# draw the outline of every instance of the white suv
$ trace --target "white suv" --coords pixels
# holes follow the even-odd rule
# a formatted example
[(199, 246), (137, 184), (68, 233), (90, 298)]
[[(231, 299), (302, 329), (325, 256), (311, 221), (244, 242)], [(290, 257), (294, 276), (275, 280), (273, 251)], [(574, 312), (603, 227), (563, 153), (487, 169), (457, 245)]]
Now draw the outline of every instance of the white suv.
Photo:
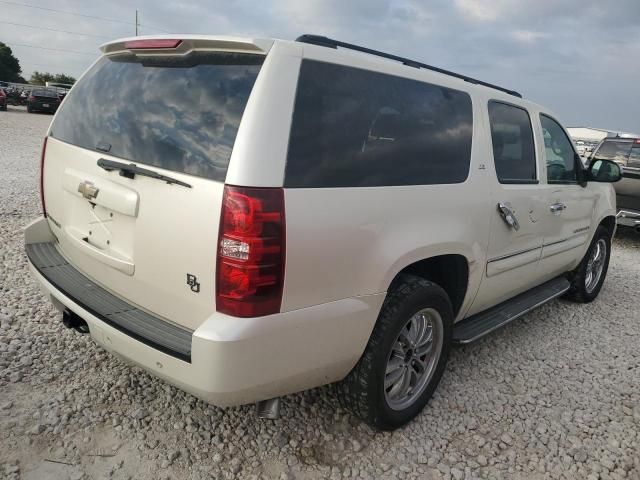
[(275, 414), (279, 396), (333, 382), (343, 403), (375, 428), (390, 429), (409, 421), (422, 409), (440, 381), (452, 343), (468, 343), (558, 295), (586, 303), (596, 297), (605, 278), (615, 226), (615, 196), (610, 183), (621, 176), (615, 163), (600, 160), (585, 171), (564, 129), (546, 109), (524, 100), (515, 92), (423, 64), (322, 37), (305, 35), (294, 41), (187, 35), (174, 38), (138, 37), (104, 44), (102, 57), (77, 82), (57, 112), (43, 145), (41, 181), (44, 216), (27, 227), (24, 240), (32, 271), (63, 316), (66, 325), (90, 334), (98, 344), (194, 395), (221, 407), (259, 401), (267, 413)]

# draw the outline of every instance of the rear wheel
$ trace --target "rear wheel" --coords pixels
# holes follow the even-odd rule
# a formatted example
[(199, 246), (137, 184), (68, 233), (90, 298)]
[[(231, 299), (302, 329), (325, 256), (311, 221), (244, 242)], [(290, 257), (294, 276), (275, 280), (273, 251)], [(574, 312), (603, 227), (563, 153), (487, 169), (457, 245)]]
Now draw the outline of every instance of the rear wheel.
[(31, 107), (29, 106), (27, 106), (27, 112), (29, 113), (33, 113), (33, 111)]
[(571, 273), (570, 278), (571, 286), (566, 296), (569, 299), (581, 303), (588, 303), (594, 300), (598, 295), (604, 282), (608, 268), (610, 258), (611, 244), (611, 237), (609, 232), (604, 228), (599, 226), (585, 255), (578, 267)]
[(342, 404), (374, 428), (382, 430), (391, 430), (404, 424), (416, 416), (424, 407), (437, 387), (445, 367), (451, 343), (453, 316), (450, 300), (442, 288), (431, 282), (412, 275), (402, 275), (386, 298), (366, 349), (358, 363), (342, 383), (337, 385), (338, 395)]

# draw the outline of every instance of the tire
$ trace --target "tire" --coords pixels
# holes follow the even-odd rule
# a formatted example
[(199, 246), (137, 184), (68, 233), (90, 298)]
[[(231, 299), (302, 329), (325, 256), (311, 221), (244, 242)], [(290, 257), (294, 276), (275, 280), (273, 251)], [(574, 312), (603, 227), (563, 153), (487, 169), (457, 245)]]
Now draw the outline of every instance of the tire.
[[(593, 301), (598, 295), (601, 289), (605, 279), (610, 259), (611, 247), (611, 235), (604, 227), (599, 226), (584, 257), (576, 269), (570, 273), (569, 278), (571, 285), (569, 290), (565, 296), (569, 300), (580, 303), (588, 303)], [(601, 268), (596, 278), (592, 277), (598, 272), (594, 272), (592, 259), (594, 255), (598, 255), (597, 250), (599, 249), (602, 256), (600, 262)]]
[[(441, 287), (420, 277), (402, 274), (394, 283), (385, 300), (368, 343), (360, 360), (344, 380), (336, 385), (337, 394), (341, 404), (376, 430), (392, 430), (401, 426), (419, 414), (433, 394), (443, 374), (451, 345), (453, 326), (453, 310), (448, 296)], [(418, 326), (416, 332), (425, 332), (422, 337), (418, 334), (412, 338), (427, 338), (430, 329), (431, 335), (431, 348), (419, 341), (411, 346), (403, 342), (412, 331), (408, 326), (417, 324), (425, 326), (422, 330)], [(406, 397), (400, 395), (407, 373), (414, 382)], [(385, 388), (385, 380), (390, 381), (401, 369), (403, 373), (400, 382)], [(430, 350), (423, 359), (417, 357), (419, 348)], [(418, 362), (425, 362), (428, 367), (422, 368)], [(393, 369), (390, 375), (386, 374), (388, 366)], [(414, 373), (421, 368), (423, 373)]]
[(33, 113), (33, 111), (31, 107), (29, 106), (27, 106), (27, 112), (29, 113)]

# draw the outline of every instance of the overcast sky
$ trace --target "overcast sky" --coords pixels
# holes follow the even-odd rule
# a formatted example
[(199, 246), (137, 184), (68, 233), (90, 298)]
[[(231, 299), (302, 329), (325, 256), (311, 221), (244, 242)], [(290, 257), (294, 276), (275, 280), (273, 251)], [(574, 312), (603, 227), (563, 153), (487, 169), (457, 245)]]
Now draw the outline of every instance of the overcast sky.
[[(94, 2), (75, 0), (0, 0), (0, 40), (10, 45), (21, 63), (26, 79), (35, 70), (80, 75), (96, 56), (98, 46), (107, 40), (134, 34), (135, 7), (139, 9), (142, 35), (166, 32), (262, 36), (292, 39), (303, 33), (321, 34), (397, 54), (456, 71), (520, 91), (524, 96), (553, 109), (566, 126), (591, 126), (640, 133), (640, 0), (463, 0), (261, 0), (193, 0), (189, 1), (113, 0)], [(25, 7), (20, 3), (120, 21), (115, 22)], [(14, 25), (5, 22), (83, 33), (91, 36), (76, 35)], [(88, 53), (84, 54), (32, 48), (19, 44)]]

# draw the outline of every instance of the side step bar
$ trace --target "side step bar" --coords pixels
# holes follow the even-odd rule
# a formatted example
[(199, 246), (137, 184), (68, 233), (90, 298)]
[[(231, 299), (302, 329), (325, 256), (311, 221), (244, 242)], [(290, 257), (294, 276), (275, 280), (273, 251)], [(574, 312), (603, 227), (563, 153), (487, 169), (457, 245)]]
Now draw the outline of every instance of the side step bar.
[(570, 283), (565, 277), (561, 276), (545, 283), (491, 308), (460, 321), (454, 326), (453, 339), (454, 343), (463, 344), (470, 343), (520, 317), (534, 309), (565, 293), (570, 287)]

